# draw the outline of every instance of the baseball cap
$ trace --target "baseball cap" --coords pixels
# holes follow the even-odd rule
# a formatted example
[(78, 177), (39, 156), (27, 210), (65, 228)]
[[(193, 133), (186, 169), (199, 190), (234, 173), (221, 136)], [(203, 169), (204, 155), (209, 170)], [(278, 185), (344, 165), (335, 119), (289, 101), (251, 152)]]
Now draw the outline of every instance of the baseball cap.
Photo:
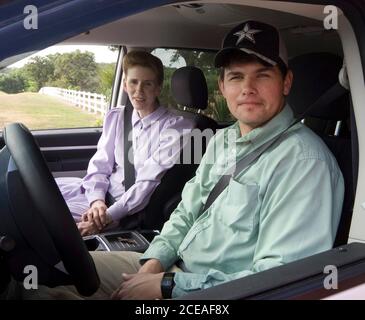
[(240, 50), (245, 53), (255, 55), (260, 59), (274, 66), (278, 63), (283, 63), (288, 67), (287, 50), (278, 30), (271, 25), (261, 22), (252, 20), (241, 23), (231, 30), (225, 37), (223, 41), (222, 48), (215, 56), (215, 67), (221, 67), (227, 55), (233, 51)]

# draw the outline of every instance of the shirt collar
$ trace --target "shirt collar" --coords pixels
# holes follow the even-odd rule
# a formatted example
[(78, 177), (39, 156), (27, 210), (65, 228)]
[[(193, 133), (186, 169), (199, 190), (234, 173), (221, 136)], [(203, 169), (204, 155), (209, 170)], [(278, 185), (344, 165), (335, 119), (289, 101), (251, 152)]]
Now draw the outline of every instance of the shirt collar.
[(288, 126), (294, 121), (294, 116), (292, 110), (288, 104), (286, 104), (282, 111), (277, 114), (277, 115), (264, 125), (260, 127), (254, 129), (248, 133), (243, 136), (241, 136), (238, 120), (234, 125), (239, 134), (237, 142), (251, 142), (255, 144), (260, 145), (264, 143), (281, 132), (288, 128)]
[(150, 114), (143, 118), (140, 118), (140, 117), (137, 111), (134, 108), (132, 115), (132, 124), (134, 128), (140, 121), (142, 123), (142, 127), (145, 128), (146, 128), (152, 124), (150, 123), (152, 123), (158, 120), (163, 114), (167, 112), (167, 110), (165, 107), (161, 106), (160, 105), (157, 109)]

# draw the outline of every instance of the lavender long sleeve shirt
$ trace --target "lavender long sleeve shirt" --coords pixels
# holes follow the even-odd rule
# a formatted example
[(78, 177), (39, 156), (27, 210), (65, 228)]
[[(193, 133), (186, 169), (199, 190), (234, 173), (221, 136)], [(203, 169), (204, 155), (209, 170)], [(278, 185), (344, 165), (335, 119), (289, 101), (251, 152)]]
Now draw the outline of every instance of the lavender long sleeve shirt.
[(85, 190), (85, 195), (89, 204), (98, 199), (104, 199), (108, 190), (117, 201), (106, 210), (115, 221), (139, 211), (147, 205), (153, 192), (159, 184), (163, 175), (177, 161), (183, 142), (188, 140), (183, 137), (189, 135), (194, 126), (192, 121), (174, 114), (164, 107), (160, 106), (154, 112), (143, 118), (139, 117), (138, 113), (134, 110), (132, 116), (132, 139), (135, 173), (135, 184), (125, 191), (124, 182), (124, 149), (123, 145), (124, 133), (123, 127), (124, 107), (116, 108), (112, 110), (106, 115), (102, 134), (97, 146), (97, 151), (91, 159), (87, 171), (87, 175), (83, 178), (82, 186)]

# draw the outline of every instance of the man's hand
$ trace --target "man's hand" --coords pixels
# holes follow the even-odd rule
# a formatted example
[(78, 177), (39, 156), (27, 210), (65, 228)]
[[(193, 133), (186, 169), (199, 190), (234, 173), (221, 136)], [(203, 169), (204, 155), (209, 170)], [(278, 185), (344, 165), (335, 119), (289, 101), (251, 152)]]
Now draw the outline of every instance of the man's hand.
[(152, 273), (137, 273), (135, 274), (123, 274), (124, 282), (115, 290), (111, 296), (112, 300), (120, 300), (122, 299), (133, 300), (162, 299), (161, 286), (161, 281), (164, 273), (150, 274)]
[(112, 222), (112, 219), (108, 213), (107, 215), (107, 206), (106, 206), (104, 201), (102, 200), (97, 200), (92, 203), (92, 204), (90, 208), (83, 214), (81, 220), (84, 222), (89, 221), (87, 222), (92, 222), (95, 224), (99, 231), (100, 231), (108, 224)]
[(156, 274), (157, 273), (164, 272), (163, 266), (162, 265), (159, 260), (155, 259), (151, 259), (147, 261), (143, 264), (143, 266), (139, 269), (138, 273), (152, 273)]
[(96, 234), (100, 232), (94, 223), (95, 222), (84, 221), (82, 221), (76, 224), (81, 235), (82, 236), (86, 236)]

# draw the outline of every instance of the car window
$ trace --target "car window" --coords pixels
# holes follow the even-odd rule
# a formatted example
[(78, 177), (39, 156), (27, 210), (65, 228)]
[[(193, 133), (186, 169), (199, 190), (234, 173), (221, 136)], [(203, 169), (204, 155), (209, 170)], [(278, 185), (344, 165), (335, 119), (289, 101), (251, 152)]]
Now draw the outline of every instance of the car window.
[[(229, 122), (233, 120), (227, 106), (225, 100), (219, 92), (217, 79), (219, 71), (214, 66), (214, 59), (215, 53), (211, 51), (174, 49), (169, 49), (159, 48), (152, 51), (152, 53), (160, 58), (164, 65), (165, 79), (163, 88), (160, 99), (163, 104), (169, 106), (181, 107), (176, 105), (171, 93), (171, 77), (174, 71), (179, 68), (185, 66), (196, 66), (202, 70), (206, 78), (208, 89), (208, 108), (202, 111), (203, 114), (214, 119), (218, 122)], [(196, 110), (190, 110), (194, 112)]]
[(108, 109), (118, 53), (114, 47), (102, 46), (71, 46), (54, 46), (41, 51), (0, 71), (0, 131), (7, 123), (18, 122), (24, 123), (30, 129), (50, 129), (69, 128), (98, 127), (102, 125), (104, 115)]

